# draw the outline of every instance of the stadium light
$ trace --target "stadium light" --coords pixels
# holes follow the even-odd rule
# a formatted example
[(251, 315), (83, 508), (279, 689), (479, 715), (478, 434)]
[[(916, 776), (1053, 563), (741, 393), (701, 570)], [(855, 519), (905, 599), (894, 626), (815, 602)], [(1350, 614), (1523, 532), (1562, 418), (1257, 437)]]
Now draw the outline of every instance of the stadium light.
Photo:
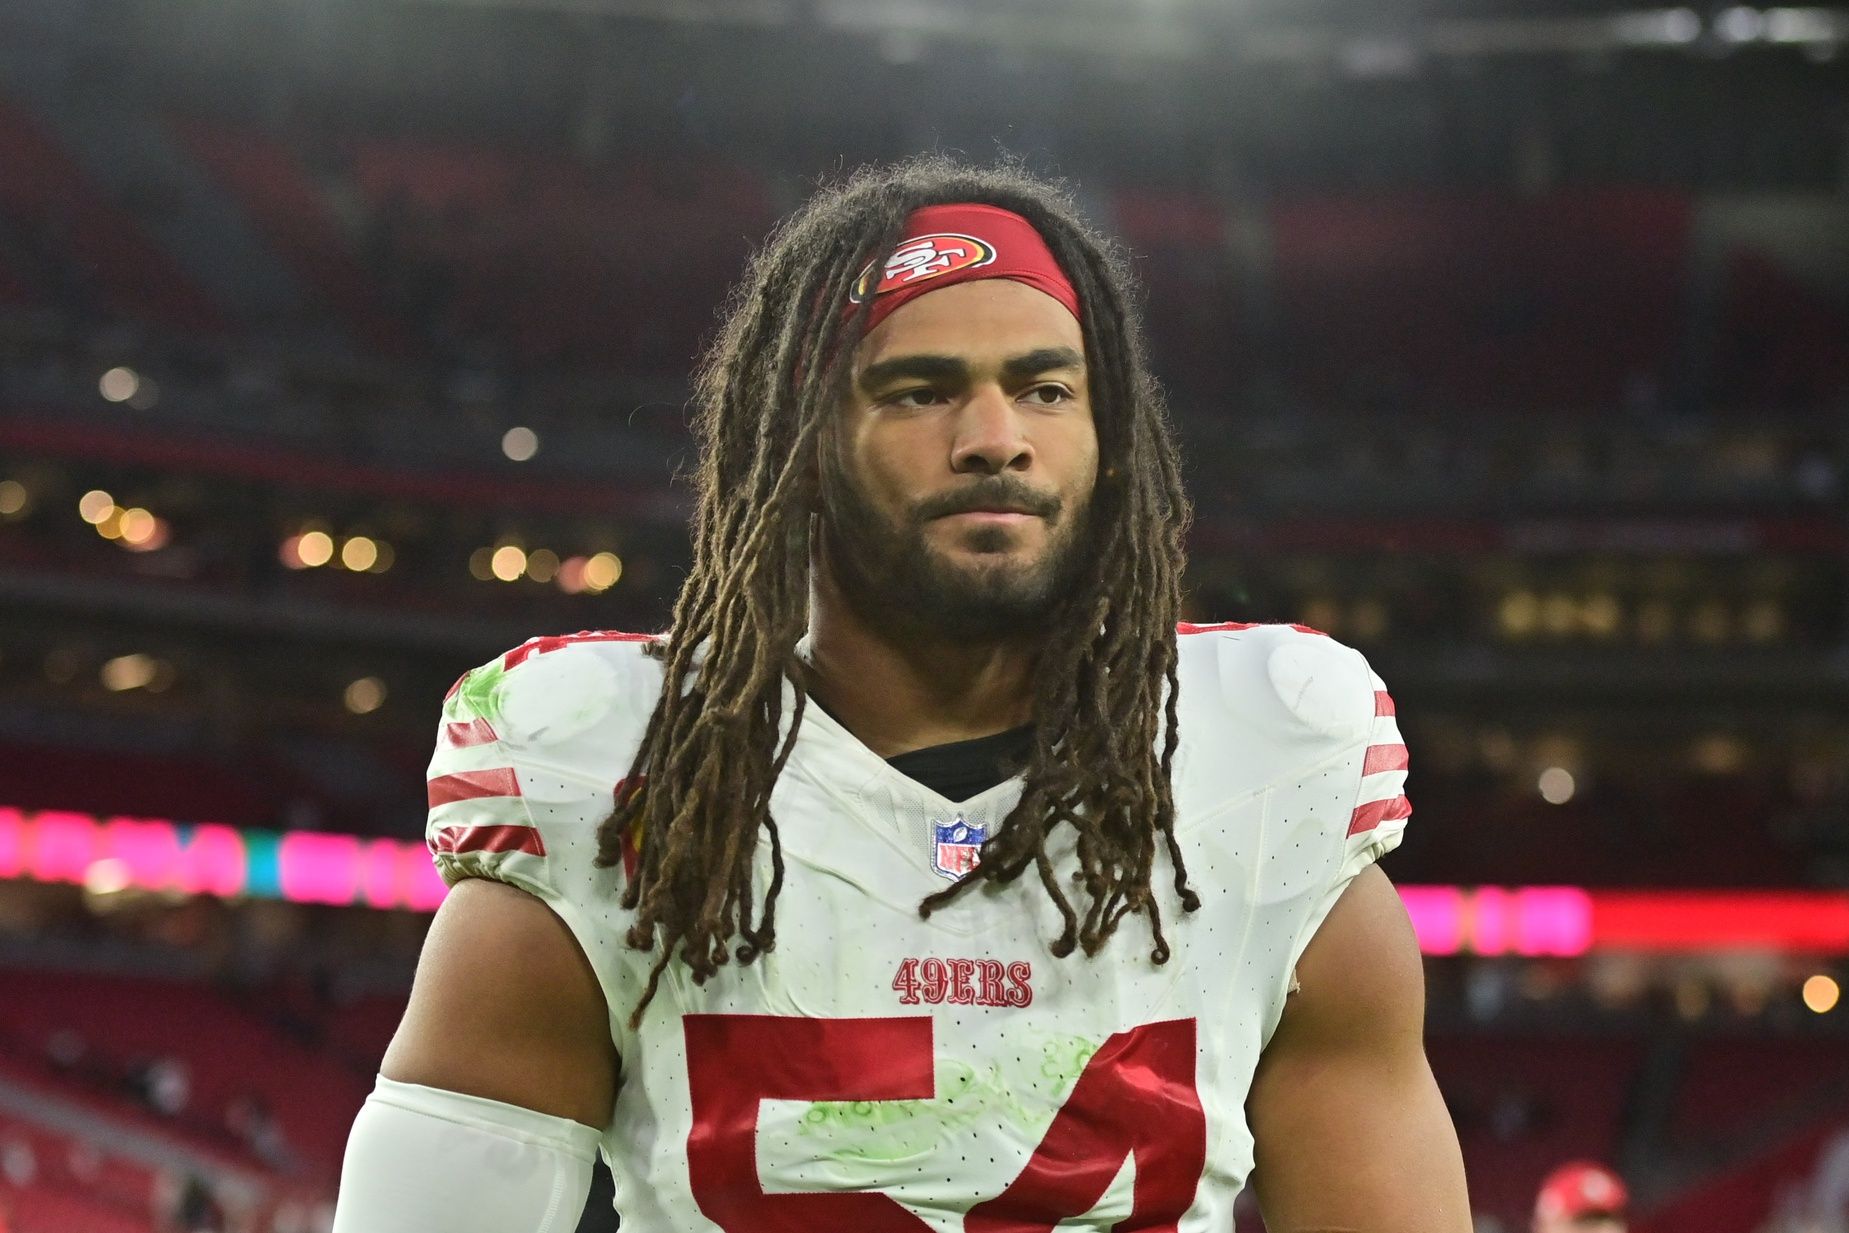
[(104, 687), (113, 692), (124, 692), (145, 687), (155, 679), (157, 671), (157, 661), (145, 654), (135, 653), (112, 658), (103, 664), (100, 671), (100, 680)]
[(538, 452), (539, 440), (535, 431), (523, 426), (517, 426), (507, 430), (502, 439), (502, 451), (508, 459), (518, 462), (528, 461)]
[(527, 556), (523, 549), (515, 545), (504, 545), (494, 550), (490, 558), (489, 565), (493, 577), (503, 582), (514, 582), (522, 576), (527, 566)]
[(352, 536), (341, 546), (340, 557), (341, 563), (346, 569), (356, 572), (364, 572), (371, 569), (379, 559), (378, 545), (369, 536)]
[(140, 391), (141, 381), (137, 373), (132, 368), (117, 366), (106, 371), (100, 376), (98, 386), (99, 392), (104, 399), (113, 403), (126, 403)]
[(332, 560), (334, 553), (334, 546), (332, 538), (326, 531), (312, 530), (301, 534), (296, 541), (296, 553), (304, 565), (311, 568), (324, 566)]
[(355, 680), (348, 684), (343, 693), (343, 702), (347, 710), (354, 715), (368, 714), (380, 709), (387, 696), (387, 689), (384, 682), (376, 676), (367, 676)]
[(1543, 770), (1538, 777), (1537, 786), (1540, 794), (1547, 803), (1557, 805), (1565, 804), (1573, 798), (1576, 788), (1574, 776), (1563, 767), (1552, 766)]
[(0, 517), (14, 517), (26, 511), (30, 503), (30, 493), (23, 484), (15, 480), (9, 479), (0, 482)]
[(93, 526), (98, 526), (116, 510), (114, 498), (106, 490), (94, 489), (87, 492), (79, 499), (78, 508), (80, 516), (87, 523)]

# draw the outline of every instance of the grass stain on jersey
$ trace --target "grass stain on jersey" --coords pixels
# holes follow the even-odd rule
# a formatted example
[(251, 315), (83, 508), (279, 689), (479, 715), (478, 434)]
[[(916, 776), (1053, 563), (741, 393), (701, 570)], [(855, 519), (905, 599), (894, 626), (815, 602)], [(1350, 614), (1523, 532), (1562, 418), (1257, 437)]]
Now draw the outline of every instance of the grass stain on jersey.
[(1098, 1043), (1083, 1037), (1070, 1036), (1050, 1038), (1045, 1044), (1040, 1072), (1043, 1077), (1060, 1085), (1058, 1095), (1063, 1100), (1098, 1050)]
[(507, 674), (498, 660), (490, 664), (473, 669), (464, 674), (456, 690), (444, 707), (445, 718), (452, 720), (481, 718), (498, 727), (502, 721), (501, 694)]
[(1037, 1142), (1099, 1046), (1097, 1042), (1080, 1036), (1056, 1035), (1043, 1040), (1039, 1051), (978, 1069), (958, 1060), (938, 1057), (933, 1099), (810, 1102), (798, 1119), (796, 1129), (817, 1157), (840, 1162), (891, 1166), (927, 1155), (943, 1141), (980, 1123), (1011, 1127), (1028, 1143)]

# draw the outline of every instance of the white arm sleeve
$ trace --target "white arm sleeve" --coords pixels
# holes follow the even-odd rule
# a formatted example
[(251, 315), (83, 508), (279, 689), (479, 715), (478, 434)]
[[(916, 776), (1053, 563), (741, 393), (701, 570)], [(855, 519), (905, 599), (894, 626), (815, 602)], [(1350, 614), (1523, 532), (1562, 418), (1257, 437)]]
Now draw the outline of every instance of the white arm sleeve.
[(580, 1123), (500, 1102), (380, 1077), (355, 1121), (345, 1153), (333, 1227), (336, 1233), (569, 1233), (576, 1228), (588, 1191), (600, 1133)]

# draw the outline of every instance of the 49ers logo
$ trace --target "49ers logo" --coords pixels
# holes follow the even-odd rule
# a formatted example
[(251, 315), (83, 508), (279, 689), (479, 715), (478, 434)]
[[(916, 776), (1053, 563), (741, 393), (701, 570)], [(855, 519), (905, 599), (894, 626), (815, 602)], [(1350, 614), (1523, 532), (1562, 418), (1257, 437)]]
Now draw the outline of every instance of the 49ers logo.
[[(850, 299), (857, 303), (919, 281), (992, 263), (996, 256), (995, 248), (983, 240), (957, 233), (935, 233), (908, 240), (893, 252), (880, 269), (878, 262), (870, 262), (856, 279), (850, 292)], [(880, 272), (876, 284), (876, 268)]]

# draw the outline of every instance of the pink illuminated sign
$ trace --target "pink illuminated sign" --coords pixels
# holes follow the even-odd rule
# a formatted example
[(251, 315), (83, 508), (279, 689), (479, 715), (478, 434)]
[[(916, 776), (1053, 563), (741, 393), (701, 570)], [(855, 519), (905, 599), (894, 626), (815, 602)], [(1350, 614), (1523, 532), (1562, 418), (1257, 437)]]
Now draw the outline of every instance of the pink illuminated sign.
[[(434, 911), (447, 891), (422, 843), (328, 833), (244, 831), (229, 827), (0, 806), (0, 877), (84, 885), (106, 867), (110, 884), (143, 890), (285, 899), (293, 902)], [(1409, 885), (1398, 888), (1424, 953), (1574, 957), (1596, 950), (1672, 951), (1742, 949), (1849, 955), (1849, 894), (1838, 892), (1738, 892), (1596, 891), (1564, 886), (1508, 888)]]

